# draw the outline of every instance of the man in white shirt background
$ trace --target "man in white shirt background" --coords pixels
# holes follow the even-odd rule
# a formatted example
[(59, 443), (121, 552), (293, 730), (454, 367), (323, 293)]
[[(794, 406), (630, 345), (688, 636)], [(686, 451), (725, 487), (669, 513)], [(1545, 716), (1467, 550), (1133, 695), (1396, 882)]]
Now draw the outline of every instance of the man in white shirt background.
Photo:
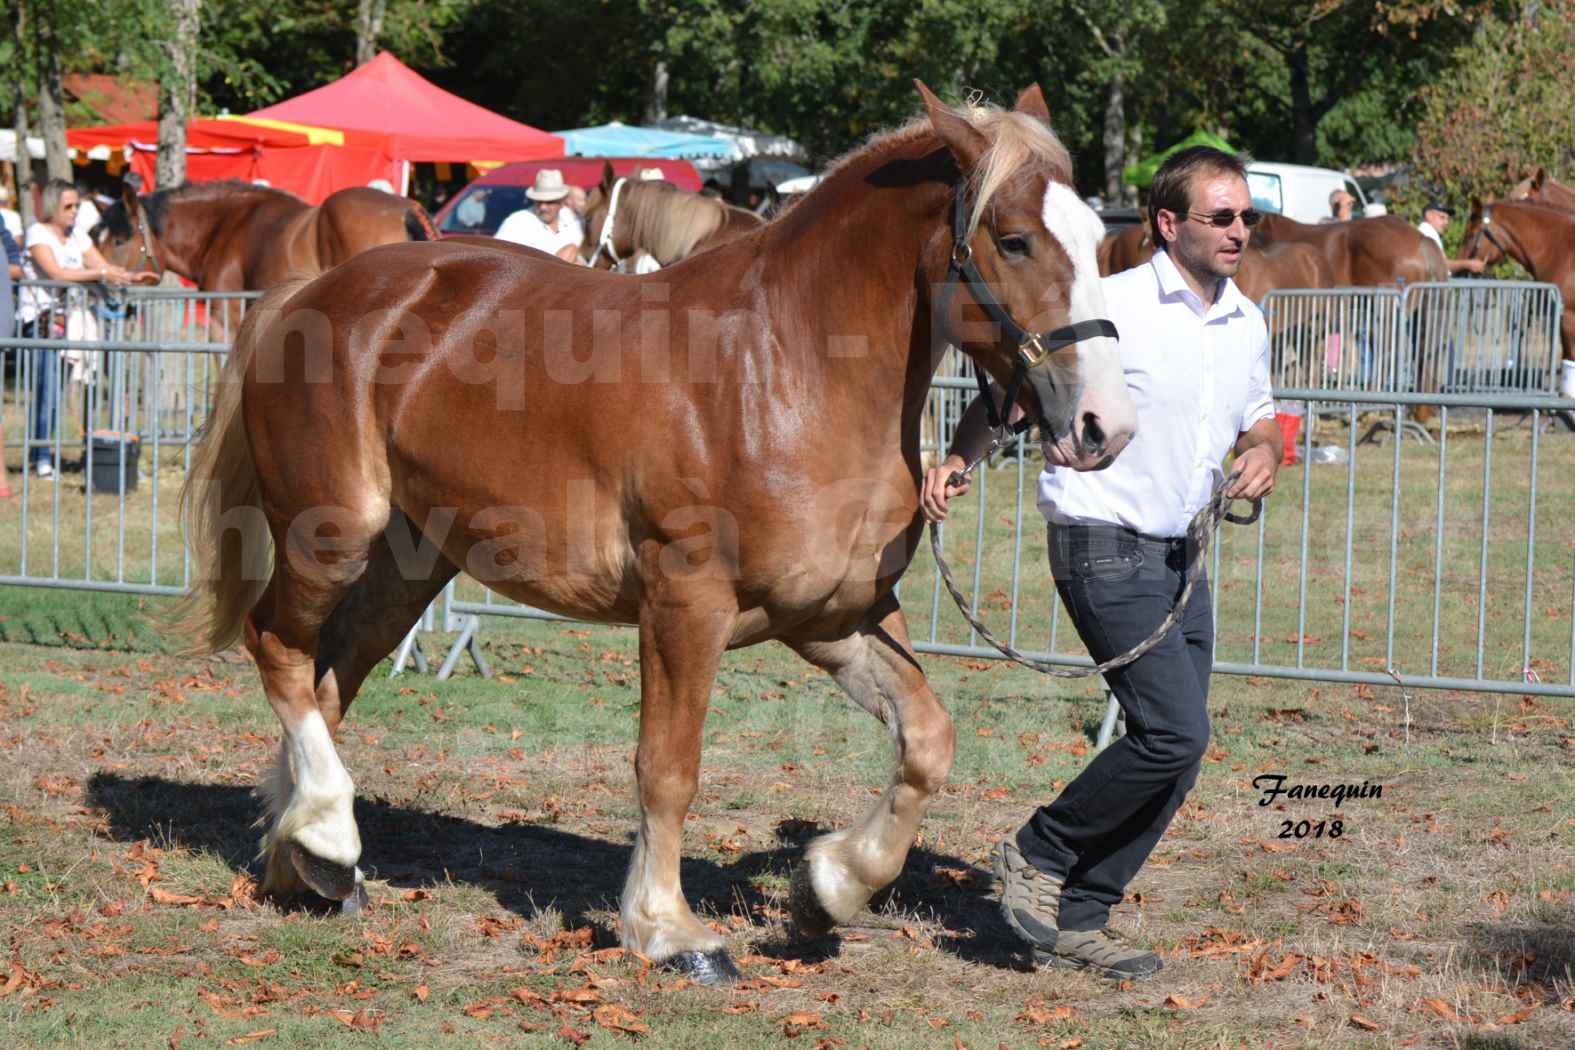
[(564, 219), (565, 203), (569, 190), (559, 169), (545, 169), (538, 170), (533, 184), (525, 194), (535, 205), (510, 214), (499, 227), (495, 235), (499, 239), (531, 247), (569, 262), (578, 262), (581, 236), (578, 224)]
[[(1257, 223), (1240, 158), (1202, 146), (1173, 154), (1153, 178), (1148, 217), (1157, 251), (1148, 263), (1104, 279), (1103, 288), (1119, 337), (1124, 374), (1137, 408), (1138, 430), (1127, 449), (1104, 471), (1083, 473), (1047, 466), (1039, 480), (1039, 505), (1048, 522), (1049, 558), (1059, 595), (1094, 661), (1121, 655), (1148, 636), (1168, 615), (1185, 582), (1187, 523), (1210, 499), (1227, 453), (1234, 451), (1232, 495), (1258, 499), (1271, 493), (1283, 448), (1271, 398), (1267, 331), (1261, 312), (1233, 283), (1251, 227)], [(1207, 698), (1215, 641), (1207, 579), (1196, 586), (1179, 623), (1146, 655), (1105, 677), (1126, 715), (1127, 733), (1100, 753), (1054, 802), (1041, 808), (994, 852), (1003, 918), (1042, 963), (1093, 971), (1119, 980), (1157, 973), (1161, 960), (1109, 929), (1108, 919), (1196, 780), (1209, 737)], [(931, 520), (944, 519), (949, 499), (968, 489), (947, 480), (982, 450), (990, 439), (981, 401), (964, 413), (949, 458), (926, 476), (921, 502)]]
[(1446, 205), (1434, 199), (1425, 206), (1423, 213), (1423, 220), (1416, 229), (1435, 244), (1443, 256), (1451, 276), (1461, 272), (1480, 274), (1485, 271), (1483, 261), (1476, 259), (1459, 259), (1451, 258), (1445, 247), (1441, 236), (1451, 222), (1452, 212)]

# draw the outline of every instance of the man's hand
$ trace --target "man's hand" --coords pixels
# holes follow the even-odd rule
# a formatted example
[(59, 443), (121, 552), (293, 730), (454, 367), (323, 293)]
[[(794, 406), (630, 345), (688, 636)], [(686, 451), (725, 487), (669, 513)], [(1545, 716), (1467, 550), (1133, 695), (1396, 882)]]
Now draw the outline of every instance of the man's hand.
[(1230, 497), (1243, 499), (1260, 499), (1267, 496), (1273, 491), (1275, 478), (1279, 464), (1279, 458), (1270, 446), (1261, 444), (1252, 446), (1236, 456), (1232, 476), (1236, 480), (1227, 492)]
[(951, 476), (962, 471), (966, 466), (966, 461), (954, 454), (949, 456), (938, 466), (930, 469), (926, 474), (921, 490), (921, 507), (926, 518), (932, 522), (944, 521), (948, 514), (949, 499), (966, 493), (971, 488), (971, 479), (963, 477), (959, 485), (949, 484)]

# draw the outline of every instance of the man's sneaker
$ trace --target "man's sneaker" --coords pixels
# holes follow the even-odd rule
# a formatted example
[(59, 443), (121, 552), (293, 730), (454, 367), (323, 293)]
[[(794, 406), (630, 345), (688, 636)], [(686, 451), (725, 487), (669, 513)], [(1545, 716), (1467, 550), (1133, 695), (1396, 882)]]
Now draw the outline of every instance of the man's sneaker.
[(1000, 909), (1002, 916), (1013, 931), (1035, 948), (1049, 951), (1056, 947), (1058, 914), (1063, 882), (1037, 868), (1024, 857), (1014, 838), (1010, 837), (998, 844), (992, 852), (993, 871), (1001, 887)]
[(1112, 979), (1130, 979), (1153, 975), (1163, 967), (1158, 956), (1135, 946), (1107, 927), (1091, 931), (1060, 931), (1053, 949), (1034, 951), (1035, 962), (1060, 968), (1089, 969)]
[(53, 466), (49, 462), (41, 461), (36, 464), (36, 473), (39, 478), (47, 479), (53, 476), (55, 472)]

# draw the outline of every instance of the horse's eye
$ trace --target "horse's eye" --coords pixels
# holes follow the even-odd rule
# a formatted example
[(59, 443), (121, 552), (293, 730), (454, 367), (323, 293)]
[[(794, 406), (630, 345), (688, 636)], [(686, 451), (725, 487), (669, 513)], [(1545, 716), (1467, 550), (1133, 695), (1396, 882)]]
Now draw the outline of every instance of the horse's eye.
[(1022, 257), (1030, 255), (1030, 246), (1027, 238), (1020, 235), (1007, 235), (999, 238), (998, 243), (1001, 250), (1005, 255)]

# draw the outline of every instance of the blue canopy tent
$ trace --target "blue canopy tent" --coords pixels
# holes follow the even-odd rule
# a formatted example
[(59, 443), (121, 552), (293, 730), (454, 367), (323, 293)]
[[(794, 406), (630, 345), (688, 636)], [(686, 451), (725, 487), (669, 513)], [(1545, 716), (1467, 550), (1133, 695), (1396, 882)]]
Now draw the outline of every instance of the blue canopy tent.
[(614, 122), (604, 125), (553, 132), (565, 141), (567, 155), (599, 156), (644, 156), (680, 159), (712, 158), (733, 159), (736, 155), (733, 143), (719, 136), (699, 135), (629, 125)]

